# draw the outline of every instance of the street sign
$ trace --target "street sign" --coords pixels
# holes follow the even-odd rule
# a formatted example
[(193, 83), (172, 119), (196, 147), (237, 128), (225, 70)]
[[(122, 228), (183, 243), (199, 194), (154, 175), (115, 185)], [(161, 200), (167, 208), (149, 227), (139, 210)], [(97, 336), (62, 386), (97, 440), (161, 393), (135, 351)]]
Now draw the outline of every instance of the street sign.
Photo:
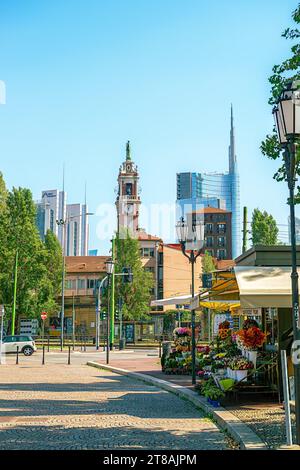
[(46, 312), (42, 312), (41, 314), (41, 318), (44, 322), (47, 318), (47, 313)]

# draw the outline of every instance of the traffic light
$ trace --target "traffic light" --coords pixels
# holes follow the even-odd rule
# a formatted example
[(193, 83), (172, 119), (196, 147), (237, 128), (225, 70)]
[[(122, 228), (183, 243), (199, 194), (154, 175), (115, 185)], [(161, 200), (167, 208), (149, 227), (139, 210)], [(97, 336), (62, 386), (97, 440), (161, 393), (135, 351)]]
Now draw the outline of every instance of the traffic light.
[(123, 277), (122, 275), (123, 281), (123, 283), (132, 283), (133, 279), (133, 275), (131, 269), (131, 268), (124, 267), (123, 269), (122, 267), (122, 271)]
[(100, 319), (103, 321), (107, 319), (107, 312), (102, 310), (100, 314)]

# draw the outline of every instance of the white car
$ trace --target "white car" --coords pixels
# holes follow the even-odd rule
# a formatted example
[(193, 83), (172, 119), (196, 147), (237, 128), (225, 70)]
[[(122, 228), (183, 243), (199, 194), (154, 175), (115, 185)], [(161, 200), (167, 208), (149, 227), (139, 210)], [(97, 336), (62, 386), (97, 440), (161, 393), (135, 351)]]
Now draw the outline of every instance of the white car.
[(17, 353), (17, 347), (19, 348), (19, 352), (24, 354), (26, 356), (31, 356), (37, 349), (34, 341), (31, 336), (25, 335), (14, 335), (12, 336), (4, 336), (2, 343), (2, 353)]

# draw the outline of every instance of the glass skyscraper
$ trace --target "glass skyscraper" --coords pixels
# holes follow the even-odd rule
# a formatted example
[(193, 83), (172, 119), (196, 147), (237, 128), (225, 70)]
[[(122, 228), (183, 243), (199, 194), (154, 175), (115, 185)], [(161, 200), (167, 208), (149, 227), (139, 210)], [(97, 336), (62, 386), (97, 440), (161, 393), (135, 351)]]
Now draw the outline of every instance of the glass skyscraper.
[(231, 123), (229, 153), (229, 171), (225, 173), (195, 173), (177, 173), (177, 203), (183, 216), (187, 213), (198, 209), (202, 207), (214, 207), (232, 212), (232, 254), (234, 259), (241, 254), (241, 233), (240, 210), (240, 186), (235, 149), (235, 135), (233, 121), (233, 111), (231, 106)]

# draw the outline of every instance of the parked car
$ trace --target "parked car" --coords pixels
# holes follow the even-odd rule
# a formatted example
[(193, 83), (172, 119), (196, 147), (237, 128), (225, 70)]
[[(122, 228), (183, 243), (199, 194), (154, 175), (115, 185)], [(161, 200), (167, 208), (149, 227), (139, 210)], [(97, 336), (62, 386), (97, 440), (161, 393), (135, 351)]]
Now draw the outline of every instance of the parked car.
[(2, 353), (17, 353), (17, 347), (19, 347), (19, 352), (22, 352), (26, 356), (31, 356), (37, 349), (36, 345), (34, 341), (31, 336), (25, 335), (15, 335), (11, 336), (4, 336), (2, 344)]

